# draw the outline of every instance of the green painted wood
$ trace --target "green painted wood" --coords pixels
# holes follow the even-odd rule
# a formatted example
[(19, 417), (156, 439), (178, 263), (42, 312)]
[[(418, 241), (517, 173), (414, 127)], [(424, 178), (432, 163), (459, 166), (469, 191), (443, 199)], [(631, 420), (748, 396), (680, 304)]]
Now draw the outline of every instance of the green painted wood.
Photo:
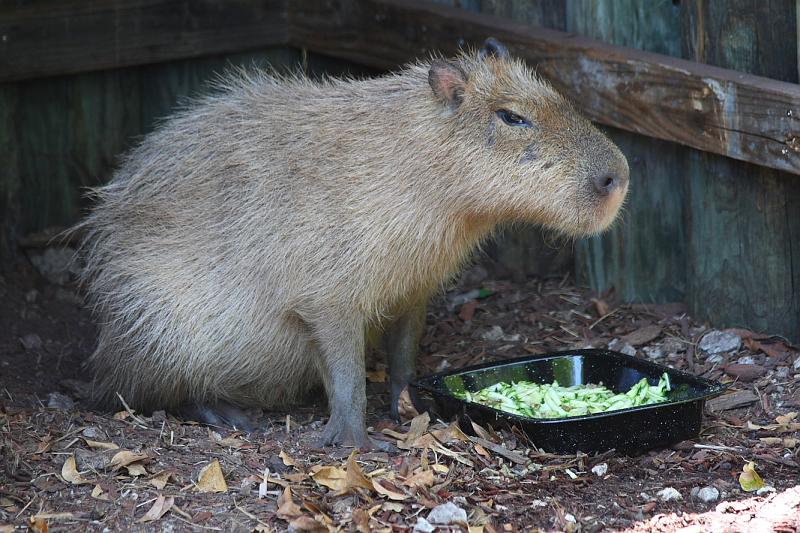
[(0, 84), (0, 181), (0, 254), (6, 255), (13, 251), (11, 245), (16, 237), (54, 226), (69, 226), (77, 220), (86, 206), (83, 197), (86, 188), (105, 182), (109, 177), (118, 158), (141, 135), (150, 130), (157, 119), (168, 115), (182, 98), (207, 90), (206, 80), (233, 65), (274, 65), (277, 69), (298, 68), (300, 51), (283, 47), (261, 51), (96, 72), (64, 77), (31, 80), (10, 84)]
[[(608, 128), (607, 132), (623, 151), (628, 159), (631, 171), (630, 192), (621, 219), (603, 236), (579, 240), (576, 244), (576, 275), (580, 281), (599, 291), (606, 291), (613, 287), (624, 301), (664, 302), (684, 300), (687, 282), (685, 269), (686, 235), (684, 193), (685, 184), (680, 170), (689, 150), (676, 144)], [(670, 1), (644, 2), (633, 0), (606, 0), (591, 2), (568, 0), (566, 6), (568, 31), (610, 43), (668, 55), (679, 55), (681, 47), (680, 8)]]
[[(784, 335), (796, 342), (800, 340), (800, 184), (781, 172), (738, 162), (712, 154), (694, 153), (687, 163), (689, 213), (691, 228), (688, 236), (689, 280), (688, 302), (693, 314), (720, 326), (742, 326)], [(684, 53), (687, 58), (790, 82), (798, 82), (797, 49), (797, 6), (795, 0), (734, 0), (724, 3), (688, 0), (683, 3)]]

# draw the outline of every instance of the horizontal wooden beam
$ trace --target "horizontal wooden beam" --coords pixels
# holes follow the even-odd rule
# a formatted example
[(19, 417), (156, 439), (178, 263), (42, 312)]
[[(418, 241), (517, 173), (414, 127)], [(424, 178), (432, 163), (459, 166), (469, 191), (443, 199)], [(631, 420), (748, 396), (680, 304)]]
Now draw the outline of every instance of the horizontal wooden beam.
[(595, 122), (800, 175), (800, 86), (670, 57), (606, 44), (566, 33), (520, 25), (508, 20), (447, 7), (405, 0), (360, 0), (349, 2), (322, 0), (291, 0), (289, 7), (290, 41), (295, 45), (367, 65), (383, 68), (392, 68), (433, 51), (452, 54), (465, 45), (478, 45), (488, 36), (499, 38), (516, 55), (524, 58)]
[(275, 45), (285, 45), (288, 41), (287, 0), (102, 0), (49, 0), (44, 2), (1, 2), (0, 7), (0, 82), (97, 70), (233, 52)]

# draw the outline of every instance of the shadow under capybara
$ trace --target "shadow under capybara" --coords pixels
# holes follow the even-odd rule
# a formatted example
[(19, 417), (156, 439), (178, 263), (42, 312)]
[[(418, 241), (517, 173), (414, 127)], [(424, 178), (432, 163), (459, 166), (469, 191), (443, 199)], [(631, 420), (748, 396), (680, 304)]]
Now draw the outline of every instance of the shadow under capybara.
[(380, 331), (386, 338), (393, 415), (399, 394), (412, 377), (428, 298), (466, 262), (474, 248), (501, 223), (527, 220), (575, 237), (600, 232), (613, 221), (627, 193), (629, 166), (618, 148), (546, 83), (492, 38), (482, 49), (447, 60), (419, 61), (396, 73), (373, 79), (313, 81), (300, 75), (285, 78), (258, 71), (227, 76), (219, 93), (204, 97), (164, 122), (124, 159), (109, 184), (95, 191), (96, 207), (79, 226), (86, 232), (81, 254), (86, 263), (83, 281), (100, 326), (99, 341), (91, 360), (96, 370), (95, 391), (99, 401), (116, 402), (118, 394), (137, 410), (201, 407), (207, 421), (238, 421), (239, 408), (284, 406), (321, 381), (327, 393), (331, 414), (320, 443), (375, 447), (365, 429), (365, 340)]

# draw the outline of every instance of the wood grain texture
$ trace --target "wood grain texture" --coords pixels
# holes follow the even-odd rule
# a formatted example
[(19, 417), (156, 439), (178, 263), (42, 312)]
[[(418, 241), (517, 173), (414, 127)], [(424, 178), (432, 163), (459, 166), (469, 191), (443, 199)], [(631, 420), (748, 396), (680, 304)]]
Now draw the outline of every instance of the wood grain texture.
[(500, 38), (513, 53), (526, 59), (568, 96), (592, 119), (602, 124), (795, 173), (800, 173), (800, 86), (660, 55), (614, 46), (570, 34), (544, 29), (532, 29), (514, 22), (438, 5), (396, 0), (364, 0), (346, 3), (310, 0), (293, 0), (289, 6), (290, 41), (295, 44), (368, 65), (390, 68), (436, 50), (449, 55), (465, 44), (479, 44), (488, 34)]
[(223, 2), (212, 0), (48, 0), (35, 2), (0, 2), (0, 82), (83, 72), (246, 50), (287, 43), (286, 0), (230, 0)]
[[(687, 205), (690, 228), (688, 239), (689, 288), (686, 299), (693, 314), (718, 326), (744, 326), (757, 330), (781, 334), (796, 342), (800, 341), (800, 199), (800, 182), (785, 173), (753, 165), (740, 163), (715, 155), (696, 152), (687, 161)], [(798, 78), (796, 51), (796, 2), (792, 0), (733, 0), (724, 4), (697, 0), (683, 2), (684, 52), (690, 58), (795, 83)]]
[[(607, 291), (613, 287), (622, 301), (655, 302), (675, 302), (684, 300), (686, 288), (686, 233), (685, 180), (681, 170), (690, 148), (616, 129), (609, 129), (608, 133), (625, 154), (631, 169), (630, 193), (620, 219), (609, 231), (598, 237), (579, 240), (575, 248), (575, 267), (578, 280), (599, 291)], [(671, 2), (644, 3), (633, 0), (599, 0), (594, 2), (569, 1), (567, 5), (568, 27), (571, 31), (609, 43), (658, 53), (680, 55), (681, 46), (680, 8)]]

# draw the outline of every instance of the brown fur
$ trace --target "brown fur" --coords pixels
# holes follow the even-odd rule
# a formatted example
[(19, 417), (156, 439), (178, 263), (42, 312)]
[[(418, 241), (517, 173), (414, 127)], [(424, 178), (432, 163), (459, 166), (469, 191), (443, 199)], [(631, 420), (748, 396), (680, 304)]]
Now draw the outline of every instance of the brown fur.
[[(279, 78), (261, 71), (230, 75), (219, 93), (204, 98), (166, 121), (129, 154), (109, 184), (96, 191), (97, 206), (85, 222), (85, 283), (100, 324), (99, 344), (91, 360), (97, 370), (98, 397), (113, 401), (118, 392), (136, 409), (173, 408), (188, 402), (228, 402), (241, 406), (274, 406), (288, 403), (320, 379), (326, 386), (333, 411), (331, 423), (348, 426), (330, 429), (329, 441), (353, 440), (363, 443), (363, 412), (363, 361), (365, 333), (414, 314), (498, 224), (516, 219), (538, 223), (569, 235), (591, 234), (604, 229), (614, 218), (625, 195), (626, 184), (609, 197), (596, 194), (590, 180), (594, 174), (612, 169), (627, 181), (627, 164), (616, 147), (520, 61), (466, 54), (453, 61), (468, 79), (460, 89), (445, 75), (446, 90), (438, 96), (428, 76), (443, 63), (422, 60), (397, 73), (374, 79), (313, 81), (302, 76)], [(531, 118), (534, 128), (513, 128), (501, 123), (494, 112), (504, 107)], [(419, 334), (418, 320), (410, 320), (405, 344), (414, 344)]]

